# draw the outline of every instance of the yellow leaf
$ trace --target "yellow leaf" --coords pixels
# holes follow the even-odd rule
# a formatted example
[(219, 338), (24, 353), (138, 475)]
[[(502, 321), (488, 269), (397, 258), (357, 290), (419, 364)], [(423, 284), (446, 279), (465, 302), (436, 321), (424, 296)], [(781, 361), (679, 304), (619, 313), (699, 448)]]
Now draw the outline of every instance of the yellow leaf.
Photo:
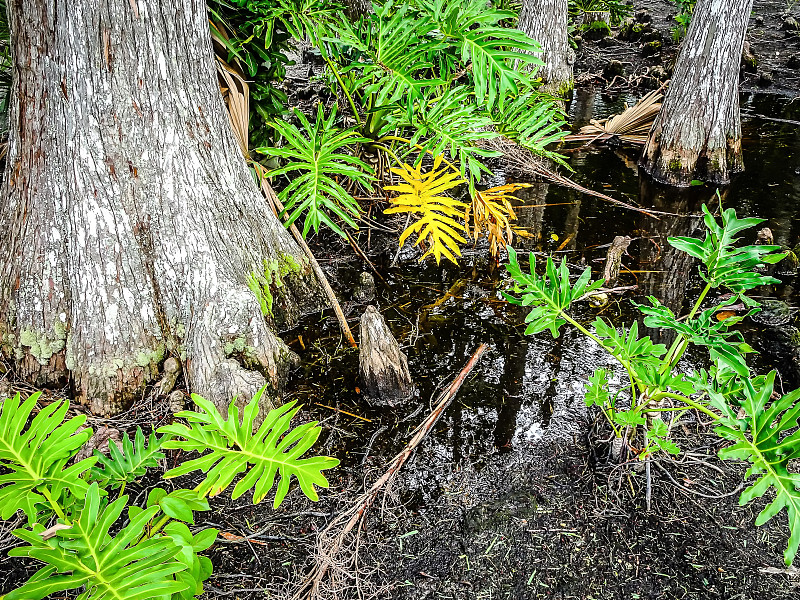
[[(514, 228), (510, 225), (517, 218), (509, 200), (516, 199), (512, 194), (517, 190), (531, 186), (531, 184), (521, 183), (513, 183), (495, 187), (482, 191), (476, 191), (471, 204), (467, 209), (465, 216), (468, 226), (467, 232), (476, 240), (484, 231), (488, 235), (491, 256), (496, 256), (500, 248), (513, 243)], [(469, 230), (470, 217), (472, 217), (472, 228)]]
[(398, 196), (390, 200), (391, 206), (384, 211), (387, 214), (406, 214), (420, 215), (416, 222), (410, 224), (400, 236), (399, 243), (401, 248), (411, 234), (417, 233), (416, 246), (424, 241), (429, 245), (421, 260), (433, 254), (438, 264), (443, 256), (457, 264), (456, 256), (461, 256), (458, 243), (467, 241), (458, 231), (468, 231), (462, 222), (467, 204), (444, 195), (447, 191), (465, 183), (458, 173), (449, 170), (439, 169), (442, 157), (436, 157), (433, 170), (423, 174), (421, 165), (415, 168), (407, 164), (390, 170), (402, 179), (402, 183), (392, 186), (388, 186), (384, 189), (399, 192)]

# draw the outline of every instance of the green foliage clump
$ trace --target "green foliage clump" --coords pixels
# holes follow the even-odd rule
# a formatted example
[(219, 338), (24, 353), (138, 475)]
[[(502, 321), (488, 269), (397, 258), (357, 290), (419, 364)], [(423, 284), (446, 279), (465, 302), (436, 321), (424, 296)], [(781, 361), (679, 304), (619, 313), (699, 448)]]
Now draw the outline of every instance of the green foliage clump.
[[(448, 156), (475, 194), (475, 185), (489, 169), (485, 161), (502, 154), (485, 146), (486, 142), (503, 135), (535, 154), (566, 163), (548, 147), (567, 135), (559, 100), (541, 92), (536, 70), (541, 65), (539, 44), (508, 24), (516, 18), (516, 13), (479, 0), (456, 0), (372, 1), (372, 12), (355, 19), (336, 11), (324, 10), (309, 0), (276, 2), (273, 12), (263, 10), (266, 0), (257, 3), (264, 23), (270, 18), (299, 39), (311, 40), (325, 63), (327, 79), (339, 99), (339, 106), (348, 106), (352, 127), (340, 127), (333, 112), (326, 118), (320, 108), (314, 126), (295, 110), (298, 127), (277, 113), (269, 122), (278, 139), (257, 149), (265, 155), (285, 162), (267, 173), (271, 178), (300, 171), (300, 177), (290, 181), (280, 193), (287, 206), (288, 224), (305, 214), (304, 235), (323, 224), (343, 236), (342, 223), (354, 228), (360, 207), (341, 181), (368, 189), (373, 181), (371, 170), (356, 156), (365, 149), (389, 158), (401, 169), (413, 153), (415, 168), (426, 157)], [(389, 172), (379, 158), (379, 179)]]
[[(543, 276), (537, 275), (535, 257), (530, 257), (530, 274), (523, 272), (514, 249), (510, 248), (508, 270), (515, 284), (508, 300), (532, 308), (526, 319), (528, 335), (549, 329), (555, 337), (564, 324), (572, 325), (610, 354), (624, 369), (628, 380), (613, 385), (608, 369), (599, 368), (589, 378), (584, 401), (590, 407), (598, 407), (626, 452), (645, 460), (660, 452), (676, 454), (681, 451), (670, 435), (671, 427), (686, 410), (698, 410), (715, 422), (717, 435), (734, 443), (719, 452), (720, 458), (745, 460), (751, 464), (746, 476), (756, 479), (740, 496), (740, 504), (746, 504), (773, 490), (775, 497), (756, 519), (759, 526), (786, 508), (791, 534), (785, 553), (786, 564), (791, 564), (800, 545), (800, 475), (789, 472), (788, 462), (800, 456), (800, 389), (777, 398), (774, 394), (775, 370), (765, 376), (752, 374), (745, 357), (755, 351), (746, 344), (740, 332), (731, 329), (747, 315), (716, 320), (715, 313), (735, 303), (743, 303), (752, 315), (760, 305), (746, 294), (752, 289), (778, 281), (760, 271), (765, 264), (775, 264), (785, 257), (778, 246), (762, 245), (737, 246), (739, 233), (763, 221), (751, 218), (739, 219), (732, 208), (723, 211), (718, 221), (704, 205), (705, 238), (677, 237), (668, 239), (670, 244), (701, 262), (700, 276), (706, 284), (690, 313), (680, 319), (654, 297), (649, 298), (649, 305), (634, 305), (644, 314), (644, 326), (675, 331), (677, 337), (670, 348), (652, 342), (649, 337), (640, 335), (637, 322), (618, 328), (598, 317), (590, 328), (583, 325), (567, 312), (572, 304), (599, 287), (601, 282), (590, 283), (590, 269), (586, 269), (573, 286), (565, 262), (557, 269), (550, 258)], [(706, 347), (712, 368), (685, 374), (677, 365), (689, 346)], [(725, 289), (730, 295), (701, 311), (709, 292)]]
[[(314, 501), (318, 499), (315, 486), (328, 487), (323, 471), (337, 466), (338, 460), (323, 456), (301, 458), (317, 440), (320, 430), (315, 421), (290, 429), (290, 421), (299, 409), (292, 403), (271, 411), (254, 435), (253, 428), (263, 389), (246, 405), (240, 422), (237, 406), (232, 402), (225, 420), (213, 404), (195, 395), (198, 412), (186, 411), (176, 414), (189, 424), (171, 424), (146, 437), (140, 428), (132, 441), (125, 435), (121, 450), (111, 443), (108, 458), (99, 453), (68, 466), (72, 459), (93, 434), (91, 429), (81, 429), (85, 421), (84, 414), (65, 421), (70, 402), (54, 401), (32, 416), (41, 396), (37, 392), (22, 403), (19, 394), (0, 403), (0, 466), (6, 473), (0, 477), (0, 517), (7, 519), (20, 509), (28, 516), (28, 525), (11, 532), (26, 544), (12, 549), (8, 555), (35, 559), (45, 564), (23, 586), (4, 595), (5, 600), (37, 600), (65, 590), (85, 588), (80, 598), (87, 600), (108, 600), (192, 599), (203, 593), (203, 582), (212, 574), (211, 560), (199, 554), (215, 543), (217, 529), (189, 530), (196, 512), (210, 510), (206, 496), (221, 493), (242, 473), (232, 492), (234, 499), (253, 489), (253, 503), (259, 503), (278, 482), (275, 508), (285, 499), (292, 477), (297, 478), (302, 492)], [(166, 478), (200, 469), (208, 474), (196, 489), (151, 489), (143, 506), (131, 504), (123, 489), (157, 464), (166, 449), (193, 451), (202, 455), (165, 473)], [(108, 491), (119, 488), (112, 502)]]

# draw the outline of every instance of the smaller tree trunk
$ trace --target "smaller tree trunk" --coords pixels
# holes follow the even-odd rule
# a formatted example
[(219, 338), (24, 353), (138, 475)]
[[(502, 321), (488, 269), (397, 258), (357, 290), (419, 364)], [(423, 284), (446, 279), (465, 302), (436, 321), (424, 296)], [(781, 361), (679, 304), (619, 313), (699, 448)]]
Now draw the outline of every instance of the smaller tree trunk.
[(694, 178), (722, 185), (728, 183), (732, 174), (743, 170), (738, 90), (739, 68), (752, 0), (700, 0), (697, 5), (660, 113), (653, 126), (641, 160), (641, 165), (656, 181), (685, 188)]
[(563, 96), (573, 88), (573, 76), (572, 65), (574, 61), (574, 54), (569, 46), (567, 29), (568, 9), (568, 0), (523, 0), (518, 26), (520, 30), (540, 44), (543, 50), (539, 57), (545, 63), (539, 72), (546, 85), (546, 90), (558, 96)]
[(367, 397), (379, 404), (394, 406), (407, 399), (413, 394), (413, 385), (406, 358), (378, 310), (370, 304), (362, 316), (360, 326), (360, 371)]

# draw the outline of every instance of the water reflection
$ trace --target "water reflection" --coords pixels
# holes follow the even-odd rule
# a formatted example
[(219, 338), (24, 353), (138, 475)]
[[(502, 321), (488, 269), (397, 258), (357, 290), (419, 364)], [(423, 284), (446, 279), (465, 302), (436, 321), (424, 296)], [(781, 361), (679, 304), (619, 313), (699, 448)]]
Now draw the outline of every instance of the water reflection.
[[(333, 362), (324, 374), (309, 368), (309, 375), (293, 383), (291, 394), (322, 403), (369, 417), (373, 422), (348, 422), (358, 445), (383, 423), (393, 424), (394, 436), (383, 441), (386, 455), (401, 448), (419, 417), (404, 425), (401, 418), (434, 395), (439, 385), (452, 379), (480, 343), (489, 341), (491, 348), (416, 457), (418, 484), (429, 485), (437, 477), (425, 465), (479, 463), (489, 456), (530, 447), (542, 439), (569, 439), (581, 431), (583, 383), (595, 367), (614, 365), (598, 346), (567, 329), (555, 340), (546, 332), (533, 337), (524, 337), (524, 312), (499, 301), (498, 292), (508, 284), (502, 269), (494, 271), (483, 247), (467, 248), (461, 266), (420, 264), (412, 260), (393, 268), (377, 259), (377, 265), (390, 284), (380, 290), (379, 304), (397, 338), (406, 346), (410, 369), (419, 389), (419, 398), (401, 415), (369, 409), (356, 391), (356, 360), (350, 355)], [(575, 313), (583, 322), (590, 322), (599, 314), (618, 323), (636, 318), (626, 298), (654, 295), (677, 313), (684, 312), (701, 285), (694, 260), (667, 244), (668, 237), (700, 235), (700, 204), (718, 205), (715, 189), (702, 186), (682, 191), (660, 188), (639, 177), (635, 150), (586, 148), (569, 154), (575, 181), (625, 201), (672, 214), (656, 219), (542, 181), (520, 191), (519, 224), (529, 235), (516, 241), (519, 248), (565, 257), (575, 273), (588, 264), (597, 278), (602, 272), (605, 248), (617, 234), (634, 236), (618, 285), (638, 285), (638, 289), (597, 310), (582, 302)], [(766, 217), (778, 244), (794, 246), (800, 231), (800, 129), (794, 121), (800, 121), (800, 103), (773, 97), (752, 96), (742, 99), (743, 113), (766, 115), (744, 123), (746, 172), (722, 193), (723, 206), (736, 208), (739, 215)], [(570, 108), (575, 119), (602, 118), (620, 108), (621, 100), (612, 105), (595, 93), (578, 92)], [(793, 306), (798, 304), (793, 280), (773, 290)], [(301, 353), (307, 364), (314, 360), (313, 338)], [(649, 331), (655, 342), (668, 344), (672, 341), (661, 331)], [(304, 338), (319, 330), (317, 322), (310, 322)], [(342, 380), (349, 383), (336, 390), (329, 382)], [(767, 356), (759, 365), (769, 366)], [(320, 418), (331, 414), (320, 410)]]

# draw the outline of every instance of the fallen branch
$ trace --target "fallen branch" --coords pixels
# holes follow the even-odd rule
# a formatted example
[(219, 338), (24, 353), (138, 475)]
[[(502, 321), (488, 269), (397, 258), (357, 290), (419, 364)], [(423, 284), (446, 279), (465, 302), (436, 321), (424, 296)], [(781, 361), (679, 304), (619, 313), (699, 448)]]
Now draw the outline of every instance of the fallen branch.
[[(358, 347), (339, 303), (325, 275), (296, 226), (292, 224), (289, 229), (298, 244), (305, 253), (318, 280), (322, 286), (334, 310), (342, 332), (348, 344), (354, 348)], [(285, 209), (267, 180), (261, 166), (254, 163), (260, 182), (261, 191), (277, 216)]]
[[(340, 514), (328, 524), (319, 536), (317, 558), (316, 564), (297, 592), (292, 596), (292, 600), (300, 600), (304, 598), (311, 600), (318, 598), (320, 585), (344, 544), (346, 537), (356, 526), (376, 499), (380, 491), (395, 478), (400, 469), (431, 430), (455, 396), (488, 347), (485, 343), (480, 345), (459, 374), (444, 391), (439, 394), (434, 408), (425, 420), (414, 430), (412, 438), (405, 447), (390, 463), (384, 474), (372, 485), (368, 491), (361, 495), (349, 509)], [(333, 532), (341, 527), (338, 533)]]

